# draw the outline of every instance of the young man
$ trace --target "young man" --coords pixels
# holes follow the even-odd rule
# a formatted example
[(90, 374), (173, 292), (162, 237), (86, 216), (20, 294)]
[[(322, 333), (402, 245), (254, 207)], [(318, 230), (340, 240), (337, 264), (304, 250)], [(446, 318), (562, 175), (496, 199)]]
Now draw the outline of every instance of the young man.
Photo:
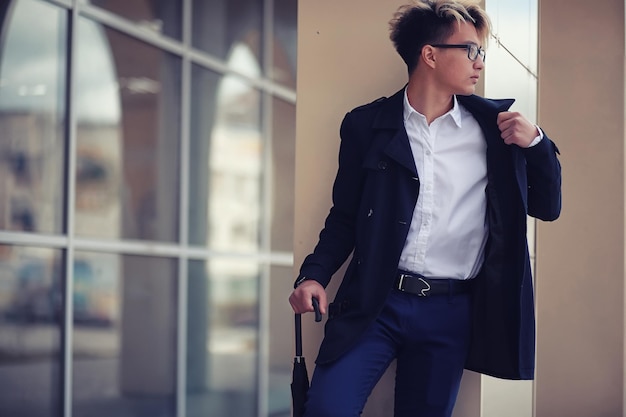
[[(467, 0), (424, 0), (400, 8), (391, 22), (391, 40), (408, 67), (409, 83), (396, 94), (350, 111), (342, 122), (338, 173), (333, 187), (333, 204), (313, 253), (305, 258), (289, 302), (297, 313), (312, 311), (312, 298), (318, 298), (322, 312), (329, 314), (306, 406), (308, 417), (359, 416), (371, 391), (392, 360), (397, 359), (395, 417), (439, 417), (451, 415), (464, 368), (508, 379), (531, 379), (534, 374), (534, 323), (532, 281), (526, 237), (526, 215), (549, 221), (559, 217), (561, 206), (561, 178), (556, 146), (544, 133), (519, 113), (507, 111), (514, 100), (488, 100), (472, 95), (485, 61), (483, 46), (491, 28), (487, 15), (475, 2)], [(327, 307), (326, 284), (351, 253), (352, 258), (333, 303)]]

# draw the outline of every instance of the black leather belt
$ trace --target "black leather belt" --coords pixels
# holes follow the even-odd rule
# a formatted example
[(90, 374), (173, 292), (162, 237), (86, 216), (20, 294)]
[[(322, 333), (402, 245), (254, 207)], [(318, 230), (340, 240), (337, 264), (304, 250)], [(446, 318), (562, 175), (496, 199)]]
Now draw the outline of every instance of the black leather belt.
[(469, 293), (473, 285), (473, 280), (443, 279), (430, 279), (420, 275), (399, 271), (395, 284), (395, 288), (401, 291), (421, 296), (450, 295)]

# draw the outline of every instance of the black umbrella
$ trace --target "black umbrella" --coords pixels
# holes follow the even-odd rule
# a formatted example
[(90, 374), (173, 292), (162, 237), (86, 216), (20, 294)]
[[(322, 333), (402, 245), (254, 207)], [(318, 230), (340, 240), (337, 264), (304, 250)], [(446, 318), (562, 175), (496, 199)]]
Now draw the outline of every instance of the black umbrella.
[[(302, 355), (302, 343), (301, 320), (301, 314), (295, 314), (295, 352), (294, 363), (291, 387), (293, 406), (293, 417), (302, 417), (304, 414), (308, 388), (309, 388), (309, 380), (306, 366), (305, 359)], [(313, 298), (313, 305), (315, 312), (315, 321), (320, 322), (322, 318), (319, 309), (319, 303), (317, 299)]]

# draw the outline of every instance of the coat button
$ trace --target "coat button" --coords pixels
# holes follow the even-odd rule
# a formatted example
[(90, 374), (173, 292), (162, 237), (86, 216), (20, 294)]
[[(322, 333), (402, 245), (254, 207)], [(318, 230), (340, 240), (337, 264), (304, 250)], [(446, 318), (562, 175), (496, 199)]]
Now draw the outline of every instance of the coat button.
[(387, 162), (385, 161), (379, 161), (378, 166), (379, 169), (384, 170), (387, 168)]

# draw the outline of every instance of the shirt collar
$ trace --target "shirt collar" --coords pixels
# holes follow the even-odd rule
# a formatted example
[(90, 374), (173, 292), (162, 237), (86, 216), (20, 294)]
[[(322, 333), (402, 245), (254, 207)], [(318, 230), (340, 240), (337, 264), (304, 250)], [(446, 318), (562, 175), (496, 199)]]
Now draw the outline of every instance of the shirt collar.
[[(460, 107), (455, 94), (453, 97), (453, 108), (440, 117), (445, 117), (450, 116), (459, 128), (462, 126), (462, 117)], [(411, 106), (409, 102), (406, 88), (405, 87), (404, 93), (403, 119), (405, 123), (414, 112), (423, 118), (425, 118), (425, 116), (418, 112)]]

